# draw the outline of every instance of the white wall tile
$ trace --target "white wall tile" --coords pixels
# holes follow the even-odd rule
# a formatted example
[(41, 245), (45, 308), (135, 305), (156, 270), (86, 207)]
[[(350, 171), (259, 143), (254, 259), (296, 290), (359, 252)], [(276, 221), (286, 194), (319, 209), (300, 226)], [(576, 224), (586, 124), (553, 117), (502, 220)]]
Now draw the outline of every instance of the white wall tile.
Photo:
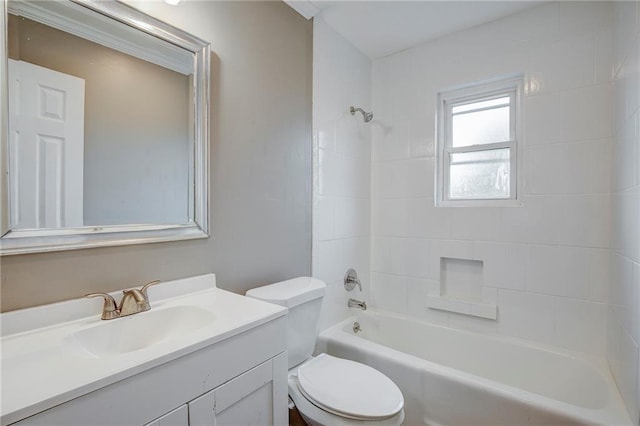
[(599, 302), (608, 302), (608, 292), (610, 281), (610, 252), (606, 249), (590, 249), (588, 267), (589, 285), (588, 300)]
[(336, 167), (331, 169), (335, 175), (331, 182), (335, 187), (330, 190), (329, 194), (346, 197), (370, 197), (370, 162), (368, 158), (364, 156), (359, 158), (350, 158), (338, 157)]
[(440, 286), (437, 281), (414, 278), (407, 278), (407, 293), (408, 299), (407, 314), (419, 318), (420, 320), (427, 321), (434, 324), (447, 325), (451, 318), (451, 314), (443, 311), (427, 308), (426, 303), (426, 299), (428, 295), (440, 295)]
[[(637, 148), (636, 151), (637, 160), (636, 167), (636, 185), (640, 185), (640, 148)], [(640, 139), (640, 110), (639, 112), (635, 114), (636, 131), (635, 132), (636, 136), (636, 140)]]
[(339, 246), (340, 242), (335, 240), (328, 241), (314, 242), (314, 253), (313, 276), (325, 282), (331, 282), (340, 278), (335, 266), (339, 260), (338, 255)]
[(371, 241), (372, 241), (371, 254), (371, 271), (382, 272), (388, 272), (390, 269), (390, 246), (391, 238), (387, 237), (373, 237)]
[(376, 306), (384, 310), (401, 313), (405, 313), (408, 309), (407, 297), (407, 279), (402, 276), (377, 273), (372, 273), (372, 303)]
[(629, 117), (637, 111), (640, 104), (640, 86), (639, 69), (640, 53), (638, 49), (638, 44), (640, 44), (640, 40), (635, 39), (635, 44), (624, 60), (622, 72), (626, 87), (625, 92), (625, 107), (626, 117)]
[(540, 83), (540, 93), (545, 93), (590, 85), (595, 82), (594, 56), (594, 47), (593, 38), (587, 34), (583, 36), (567, 37), (555, 43), (545, 44), (532, 48), (530, 55), (529, 73)]
[(585, 301), (566, 298), (554, 298), (555, 320), (555, 343), (559, 346), (574, 350), (595, 354), (601, 356), (605, 354), (605, 344), (607, 309), (606, 304)]
[(334, 215), (335, 221), (335, 238), (342, 238), (359, 237), (369, 235), (370, 231), (370, 200), (367, 198), (347, 198), (337, 197), (334, 199), (335, 209)]
[(632, 119), (626, 120), (624, 125), (618, 130), (614, 138), (612, 157), (615, 162), (616, 166), (612, 171), (612, 179), (613, 189), (617, 191), (631, 188), (636, 185), (638, 149), (639, 150), (637, 141), (639, 136), (637, 130), (636, 115)]
[(312, 274), (329, 284), (321, 315), (320, 325), (324, 329), (349, 315), (346, 303), (350, 293), (344, 290), (342, 282), (346, 269), (355, 267), (363, 284), (363, 292), (357, 296), (365, 298), (370, 294), (370, 223), (371, 209), (370, 205), (371, 127), (349, 113), (348, 107), (353, 104), (368, 110), (371, 104), (371, 61), (351, 45), (318, 17), (314, 22), (313, 118), (317, 160), (314, 173), (317, 178), (314, 189), (314, 222)]
[(499, 331), (503, 334), (523, 339), (527, 339), (550, 344), (554, 344), (554, 298), (551, 296), (536, 294), (517, 292), (509, 290), (500, 290), (498, 297), (498, 324)]
[(563, 139), (569, 141), (591, 139), (599, 139), (611, 137), (612, 121), (612, 116), (611, 85), (607, 83), (598, 85), (582, 87), (568, 91), (563, 94)]
[(453, 208), (449, 210), (449, 214), (451, 222), (451, 237), (455, 239), (474, 240), (501, 240), (501, 227), (502, 209), (494, 207), (483, 208), (481, 207), (473, 208)]
[(506, 208), (502, 209), (502, 223), (504, 239), (508, 242), (519, 243), (544, 244), (555, 244), (559, 242), (559, 236), (563, 229), (563, 223), (562, 216), (558, 211), (559, 205), (565, 197), (551, 196), (522, 196), (522, 207)]
[(360, 115), (353, 116), (344, 108), (345, 112), (337, 121), (335, 127), (335, 145), (336, 153), (343, 158), (351, 159), (365, 157), (368, 161), (370, 157), (370, 125), (362, 121)]
[(557, 235), (559, 243), (587, 247), (608, 248), (610, 241), (611, 203), (609, 194), (599, 194), (597, 195), (582, 195), (562, 197), (558, 202), (556, 214), (560, 216), (558, 221), (561, 225)]
[(633, 270), (631, 284), (631, 296), (629, 304), (628, 303), (630, 309), (629, 316), (630, 316), (629, 321), (630, 326), (629, 328), (630, 334), (636, 344), (640, 346), (640, 264), (633, 262)]
[(424, 197), (433, 196), (434, 180), (434, 161), (432, 157), (428, 158), (411, 159), (379, 162), (374, 163), (372, 167), (373, 172), (372, 183), (372, 196), (375, 198), (401, 198)]
[(492, 242), (475, 242), (474, 249), (474, 258), (484, 261), (484, 279), (485, 285), (506, 289), (519, 290), (525, 290), (525, 285), (526, 269), (528, 254), (528, 246), (524, 245), (498, 243)]
[(616, 305), (608, 304), (607, 321), (607, 332), (606, 336), (607, 346), (607, 360), (611, 370), (615, 379), (620, 376), (620, 347), (622, 326), (618, 319)]
[(636, 1), (630, 1), (626, 2), (616, 2), (614, 10), (614, 50), (614, 62), (623, 63), (625, 57), (631, 49), (636, 38), (638, 29), (637, 14), (637, 10), (638, 6)]
[(467, 259), (474, 260), (474, 243), (470, 241), (454, 240), (437, 240), (432, 242), (432, 251), (431, 258), (434, 254), (438, 257), (443, 257), (461, 259)]
[(545, 246), (531, 245), (529, 249), (527, 265), (526, 288), (529, 292), (587, 299), (589, 295), (589, 272), (588, 265), (590, 250), (585, 248), (554, 246)]
[(611, 81), (613, 77), (613, 33), (610, 28), (609, 30), (604, 30), (596, 34), (595, 39), (595, 63), (596, 83), (606, 83)]
[(562, 140), (562, 99), (561, 94), (556, 92), (537, 96), (526, 96), (525, 103), (526, 119), (524, 123), (526, 143), (527, 146), (555, 143)]
[(373, 209), (372, 216), (372, 231), (374, 236), (385, 236), (406, 237), (409, 235), (408, 210), (408, 199), (378, 199), (374, 198), (372, 202)]
[(335, 195), (340, 191), (338, 171), (339, 173), (339, 159), (334, 151), (323, 149), (318, 149), (318, 162), (317, 166), (318, 174), (318, 191), (319, 195)]
[(410, 121), (409, 129), (410, 147), (410, 155), (412, 158), (433, 157), (435, 150), (435, 119), (426, 119), (423, 117), (435, 117), (435, 109), (433, 105), (431, 105), (423, 116), (417, 118)]
[(328, 283), (322, 303), (320, 319), (318, 327), (320, 331), (329, 327), (339, 320), (348, 317), (350, 314), (347, 306), (348, 294), (345, 290), (341, 281)]
[[(637, 388), (636, 397), (636, 407), (640, 407), (640, 367), (638, 369), (638, 375), (636, 383), (636, 390)], [(637, 413), (638, 419), (638, 424), (640, 424), (640, 411), (639, 409)], [(639, 354), (638, 365), (640, 366), (640, 352)]]
[(406, 227), (407, 235), (420, 238), (452, 238), (452, 220), (451, 209), (435, 207), (433, 197), (417, 198), (403, 200), (400, 205), (406, 208)]
[[(623, 306), (625, 302), (626, 292), (628, 285), (633, 279), (633, 262), (617, 253), (613, 252), (611, 255), (611, 264), (610, 275), (611, 285), (609, 286), (608, 301), (610, 305), (614, 305)], [(618, 318), (620, 324), (622, 324), (622, 318)]]
[(410, 238), (394, 238), (390, 240), (389, 268), (388, 272), (395, 274), (413, 277), (424, 278), (429, 277), (429, 264), (428, 260), (430, 255), (431, 244), (430, 240)]
[(324, 196), (318, 195), (315, 200), (313, 212), (313, 219), (315, 236), (318, 241), (324, 241), (334, 239), (335, 235), (334, 230), (334, 199)]
[(639, 422), (640, 405), (639, 372), (640, 361), (638, 351), (640, 328), (640, 277), (637, 272), (638, 258), (640, 254), (640, 192), (638, 175), (640, 143), (637, 108), (640, 103), (640, 80), (639, 59), (640, 46), (639, 29), (640, 3), (634, 2), (615, 2), (614, 47), (614, 128), (612, 194), (611, 258), (607, 342), (607, 356), (610, 366), (634, 424)]
[(335, 152), (335, 124), (332, 122), (323, 126), (319, 126), (316, 132), (318, 141), (318, 146), (319, 148), (333, 152)]
[(409, 121), (404, 120), (394, 123), (385, 122), (382, 118), (372, 124), (372, 136), (373, 152), (372, 157), (374, 161), (381, 161), (399, 159), (405, 159), (410, 157)]
[(525, 190), (527, 194), (579, 194), (608, 193), (610, 189), (611, 163), (611, 143), (609, 139), (528, 147), (525, 152), (526, 161), (525, 178), (526, 183)]
[(620, 206), (621, 214), (615, 218), (620, 220), (620, 236), (621, 236), (619, 248), (625, 256), (637, 262), (640, 262), (640, 224), (638, 220), (640, 216), (640, 187), (636, 186), (634, 189), (626, 190), (620, 194), (621, 203)]

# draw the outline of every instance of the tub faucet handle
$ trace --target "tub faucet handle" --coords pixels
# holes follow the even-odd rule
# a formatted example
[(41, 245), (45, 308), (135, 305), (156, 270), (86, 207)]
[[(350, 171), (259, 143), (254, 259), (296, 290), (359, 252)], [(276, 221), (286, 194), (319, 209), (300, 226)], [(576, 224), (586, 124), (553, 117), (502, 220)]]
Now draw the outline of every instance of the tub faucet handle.
[(362, 286), (357, 274), (356, 270), (352, 268), (351, 268), (347, 270), (347, 271), (344, 278), (344, 286), (347, 291), (351, 291), (355, 288), (356, 284), (358, 286), (360, 291), (362, 291)]

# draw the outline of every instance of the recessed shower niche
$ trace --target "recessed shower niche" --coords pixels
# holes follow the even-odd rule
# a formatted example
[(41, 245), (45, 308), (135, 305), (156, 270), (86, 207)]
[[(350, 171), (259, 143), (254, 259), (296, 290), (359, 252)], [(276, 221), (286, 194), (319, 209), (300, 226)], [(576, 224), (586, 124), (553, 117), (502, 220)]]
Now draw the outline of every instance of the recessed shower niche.
[(490, 319), (497, 319), (496, 289), (484, 287), (484, 262), (480, 260), (440, 257), (440, 294), (427, 296), (427, 306), (431, 308)]

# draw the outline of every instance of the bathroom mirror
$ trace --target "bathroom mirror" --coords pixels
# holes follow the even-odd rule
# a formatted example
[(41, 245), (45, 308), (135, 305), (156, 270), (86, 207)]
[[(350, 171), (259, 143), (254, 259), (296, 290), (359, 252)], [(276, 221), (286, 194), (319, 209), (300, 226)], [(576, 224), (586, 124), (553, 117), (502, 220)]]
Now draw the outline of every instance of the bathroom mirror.
[(209, 43), (116, 1), (108, 0), (73, 0), (51, 1), (9, 0), (3, 7), (0, 75), (2, 79), (2, 157), (0, 254), (5, 255), (178, 240), (208, 237), (208, 157)]

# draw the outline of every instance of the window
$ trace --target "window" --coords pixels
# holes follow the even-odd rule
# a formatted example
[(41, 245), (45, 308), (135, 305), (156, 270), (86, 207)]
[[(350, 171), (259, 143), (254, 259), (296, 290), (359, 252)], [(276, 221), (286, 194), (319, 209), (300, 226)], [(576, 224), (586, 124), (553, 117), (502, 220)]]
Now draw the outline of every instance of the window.
[(520, 102), (524, 78), (520, 76), (471, 85), (441, 92), (438, 96), (438, 152), (436, 204), (443, 206), (470, 205), (499, 205), (512, 204), (517, 200), (518, 140), (520, 121)]

